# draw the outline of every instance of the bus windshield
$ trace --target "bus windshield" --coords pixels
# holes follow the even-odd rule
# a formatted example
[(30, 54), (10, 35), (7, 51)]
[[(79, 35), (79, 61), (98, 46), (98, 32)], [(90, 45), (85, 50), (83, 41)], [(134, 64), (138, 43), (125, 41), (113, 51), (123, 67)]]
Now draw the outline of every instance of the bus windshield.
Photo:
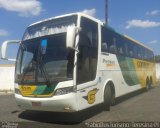
[(15, 82), (19, 84), (45, 84), (49, 81), (52, 82), (56, 82), (68, 80), (72, 80), (73, 78), (73, 72), (74, 54), (74, 50), (68, 49), (66, 47), (66, 35), (67, 27), (70, 26), (76, 26), (77, 22), (77, 16), (75, 15), (71, 15), (73, 16), (68, 16), (55, 19), (50, 19), (46, 21), (35, 24), (31, 25), (33, 26), (28, 27), (24, 34), (19, 50), (17, 57), (15, 76)]
[(16, 82), (20, 84), (34, 84), (41, 83), (45, 84), (47, 79), (51, 81), (59, 81), (72, 80), (73, 78), (73, 69), (74, 55), (74, 51), (70, 49), (67, 49), (65, 43), (66, 37), (66, 33), (61, 33), (63, 34), (59, 34), (46, 36), (39, 38), (32, 39), (25, 41), (23, 41), (19, 49), (16, 66), (16, 72), (15, 74)]

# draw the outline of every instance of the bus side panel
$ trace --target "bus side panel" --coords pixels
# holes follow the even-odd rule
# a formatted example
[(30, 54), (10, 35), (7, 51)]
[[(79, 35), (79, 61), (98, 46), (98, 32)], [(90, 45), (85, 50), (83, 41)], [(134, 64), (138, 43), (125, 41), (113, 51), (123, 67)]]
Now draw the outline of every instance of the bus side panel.
[(155, 86), (156, 84), (156, 72), (155, 63), (145, 61), (136, 59), (134, 59), (134, 63), (135, 69), (137, 73), (137, 75), (139, 79), (140, 83), (143, 89), (143, 87), (146, 87), (146, 82), (147, 76), (151, 82), (152, 80), (152, 86)]
[(134, 64), (132, 59), (130, 58), (119, 56), (114, 55), (116, 54), (110, 54), (104, 55), (102, 53), (101, 60), (101, 64), (100, 68), (102, 76), (102, 83), (104, 87), (106, 83), (105, 82), (109, 79), (113, 81), (115, 88), (115, 96), (118, 97), (131, 92), (135, 91), (142, 88), (139, 82), (137, 74), (134, 68)]
[(88, 82), (77, 86), (77, 96), (78, 110), (82, 110), (93, 106), (97, 104), (99, 104), (103, 102), (103, 92), (100, 78), (97, 78), (96, 83), (92, 81), (93, 82)]

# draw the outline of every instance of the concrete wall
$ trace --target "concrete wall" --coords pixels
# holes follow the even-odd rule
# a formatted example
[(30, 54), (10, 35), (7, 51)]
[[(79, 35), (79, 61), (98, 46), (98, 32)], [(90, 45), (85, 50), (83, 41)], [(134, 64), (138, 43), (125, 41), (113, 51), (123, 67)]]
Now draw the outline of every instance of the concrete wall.
[(15, 66), (13, 65), (0, 65), (0, 91), (13, 91), (14, 87), (14, 76)]

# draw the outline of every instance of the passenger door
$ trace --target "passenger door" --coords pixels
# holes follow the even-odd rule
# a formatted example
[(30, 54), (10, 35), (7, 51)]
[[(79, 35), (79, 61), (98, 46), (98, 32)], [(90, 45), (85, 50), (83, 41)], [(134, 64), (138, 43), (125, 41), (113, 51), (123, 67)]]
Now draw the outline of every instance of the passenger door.
[(82, 30), (79, 35), (80, 35), (79, 42), (79, 53), (77, 57), (77, 77), (76, 81), (77, 85), (78, 104), (79, 108), (83, 109), (95, 103), (96, 101), (96, 94), (98, 89), (97, 86), (98, 82), (97, 73), (98, 53), (98, 24), (95, 22), (86, 18), (82, 17), (81, 20), (81, 26)]

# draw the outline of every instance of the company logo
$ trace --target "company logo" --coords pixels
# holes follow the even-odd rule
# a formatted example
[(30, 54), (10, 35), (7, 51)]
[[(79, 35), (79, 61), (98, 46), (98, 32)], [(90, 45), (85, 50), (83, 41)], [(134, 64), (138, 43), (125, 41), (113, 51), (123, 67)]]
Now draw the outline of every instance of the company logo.
[(89, 104), (93, 104), (95, 102), (96, 98), (95, 96), (99, 89), (96, 88), (88, 92), (87, 96), (82, 97), (87, 100)]
[(105, 63), (107, 67), (111, 67), (116, 65), (115, 61), (111, 60), (109, 60), (103, 59), (103, 63)]

